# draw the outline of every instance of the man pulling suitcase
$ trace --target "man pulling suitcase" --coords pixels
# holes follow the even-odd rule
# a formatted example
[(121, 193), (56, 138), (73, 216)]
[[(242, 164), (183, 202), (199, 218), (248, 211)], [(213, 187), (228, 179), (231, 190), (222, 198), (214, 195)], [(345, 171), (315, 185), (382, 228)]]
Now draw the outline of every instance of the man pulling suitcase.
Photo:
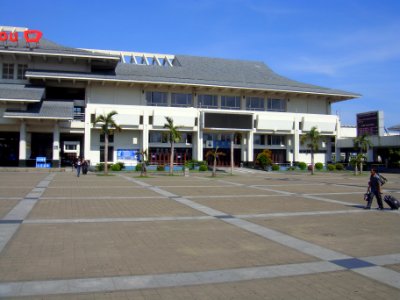
[(367, 199), (367, 205), (363, 208), (366, 209), (370, 209), (374, 196), (376, 197), (379, 208), (377, 209), (382, 210), (384, 209), (382, 201), (381, 182), (379, 176), (376, 171), (376, 169), (372, 168), (371, 170), (371, 174), (368, 188), (367, 193), (369, 195)]

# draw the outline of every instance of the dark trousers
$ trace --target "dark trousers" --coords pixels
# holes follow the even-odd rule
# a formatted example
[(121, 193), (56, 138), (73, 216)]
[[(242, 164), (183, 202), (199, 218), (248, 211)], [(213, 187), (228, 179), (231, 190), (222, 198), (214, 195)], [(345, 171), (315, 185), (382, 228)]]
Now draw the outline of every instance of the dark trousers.
[(383, 208), (382, 198), (380, 193), (376, 191), (377, 192), (372, 192), (370, 193), (367, 205), (367, 207), (371, 207), (374, 196), (376, 197), (379, 208)]

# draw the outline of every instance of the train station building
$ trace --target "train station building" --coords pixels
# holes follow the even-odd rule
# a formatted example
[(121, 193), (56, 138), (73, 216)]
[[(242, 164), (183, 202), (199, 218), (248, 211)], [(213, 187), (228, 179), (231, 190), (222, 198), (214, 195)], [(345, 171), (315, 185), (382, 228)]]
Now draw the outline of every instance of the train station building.
[[(179, 55), (71, 48), (49, 40), (39, 31), (25, 28), (0, 26), (0, 166), (34, 166), (37, 157), (45, 157), (50, 167), (58, 167), (80, 156), (91, 161), (92, 165), (104, 161), (104, 139), (99, 126), (93, 126), (93, 121), (98, 115), (116, 111), (114, 119), (123, 130), (110, 136), (108, 161), (136, 165), (139, 151), (148, 150), (150, 163), (167, 164), (170, 146), (165, 137), (166, 117), (171, 117), (182, 133), (182, 140), (176, 144), (175, 162), (179, 164), (189, 160), (205, 160), (205, 153), (212, 148), (218, 147), (220, 151), (230, 152), (231, 140), (234, 145), (234, 164), (254, 162), (257, 154), (265, 149), (271, 149), (275, 163), (310, 162), (309, 149), (300, 143), (300, 136), (315, 126), (324, 137), (314, 161), (325, 163), (332, 160), (336, 142), (342, 133), (339, 117), (331, 114), (331, 105), (336, 102), (357, 98), (360, 94), (298, 82), (277, 74), (263, 62)], [(230, 154), (219, 158), (219, 165), (230, 165)]]

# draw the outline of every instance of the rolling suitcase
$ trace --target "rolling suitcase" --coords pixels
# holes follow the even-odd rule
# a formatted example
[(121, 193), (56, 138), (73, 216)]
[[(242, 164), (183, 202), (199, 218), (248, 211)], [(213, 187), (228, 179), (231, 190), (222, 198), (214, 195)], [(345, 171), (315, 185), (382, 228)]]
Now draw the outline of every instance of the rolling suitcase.
[(388, 195), (387, 194), (384, 198), (384, 200), (389, 206), (392, 210), (396, 210), (399, 209), (400, 205), (400, 204), (399, 200), (398, 200), (392, 196)]

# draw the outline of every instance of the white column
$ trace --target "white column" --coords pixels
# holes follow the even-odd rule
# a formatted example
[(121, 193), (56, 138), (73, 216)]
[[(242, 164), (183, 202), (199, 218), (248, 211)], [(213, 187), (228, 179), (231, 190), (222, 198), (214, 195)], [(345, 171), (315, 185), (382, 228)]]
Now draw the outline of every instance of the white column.
[(290, 162), (292, 166), (293, 160), (293, 154), (292, 156), (293, 148), (293, 139), (294, 141), (293, 135), (287, 135), (286, 138), (286, 161)]
[(200, 161), (204, 159), (203, 154), (203, 134), (201, 130), (199, 128), (198, 131), (193, 133), (194, 137), (193, 138), (194, 145), (193, 146), (193, 159), (198, 160)]
[(58, 122), (56, 122), (54, 126), (53, 133), (53, 151), (52, 160), (55, 161), (53, 160), (59, 161), (60, 157), (60, 131)]
[(242, 133), (241, 150), (241, 161), (247, 161), (247, 150), (248, 138), (248, 134), (244, 133), (243, 135)]
[(26, 124), (24, 120), (21, 120), (20, 129), (19, 149), (19, 160), (26, 160), (27, 158), (26, 140), (27, 138), (26, 128)]
[(254, 133), (255, 132), (251, 131), (248, 133), (247, 148), (247, 160), (248, 162), (252, 162), (254, 159)]
[(293, 145), (292, 144), (293, 150), (293, 161), (294, 161), (298, 162), (299, 160), (300, 140), (300, 134), (299, 123), (297, 119), (295, 119), (295, 124), (294, 128)]
[[(147, 154), (150, 155), (149, 142), (149, 126), (152, 126), (150, 125), (149, 124), (149, 117), (151, 112), (152, 114), (152, 111), (148, 112), (149, 111), (144, 111), (143, 116), (143, 122), (142, 141), (142, 151), (146, 151), (147, 149)], [(147, 158), (150, 159), (150, 157)]]

